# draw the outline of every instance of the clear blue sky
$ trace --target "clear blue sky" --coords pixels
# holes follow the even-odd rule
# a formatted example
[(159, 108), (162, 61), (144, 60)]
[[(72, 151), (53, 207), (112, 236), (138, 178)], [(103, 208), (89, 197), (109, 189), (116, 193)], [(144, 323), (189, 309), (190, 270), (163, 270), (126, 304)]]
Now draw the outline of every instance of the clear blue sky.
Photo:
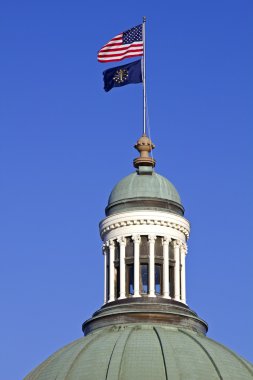
[(33, 368), (57, 349), (82, 335), (81, 324), (103, 303), (103, 262), (98, 228), (110, 191), (118, 180), (132, 171), (132, 159), (137, 156), (132, 146), (141, 134), (142, 112), (142, 88), (140, 84), (114, 89), (108, 93), (103, 92), (102, 71), (114, 64), (97, 64), (96, 54), (100, 47), (116, 34), (140, 23), (143, 15), (147, 15), (147, 82), (151, 135), (156, 147), (157, 172), (169, 178), (179, 191), (192, 227), (187, 260), (187, 289), (189, 306), (210, 324), (208, 336), (226, 345), (253, 362), (252, 239), (252, 166), (253, 80), (252, 31), (253, 4), (251, 0), (175, 1), (60, 1), (8, 1), (2, 3), (0, 21), (0, 46), (1, 210), (1, 259), (0, 263), (1, 321), (1, 378), (5, 380), (20, 379)]

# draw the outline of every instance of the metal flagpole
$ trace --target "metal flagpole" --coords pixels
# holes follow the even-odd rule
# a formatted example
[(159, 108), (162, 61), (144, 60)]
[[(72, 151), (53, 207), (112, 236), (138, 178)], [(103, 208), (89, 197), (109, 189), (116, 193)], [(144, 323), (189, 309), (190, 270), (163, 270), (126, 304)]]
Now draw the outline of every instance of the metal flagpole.
[(143, 63), (142, 67), (143, 83), (143, 133), (145, 136), (146, 132), (146, 65), (145, 58), (146, 53), (145, 40), (145, 28), (146, 18), (144, 15), (143, 20), (142, 28), (143, 38)]

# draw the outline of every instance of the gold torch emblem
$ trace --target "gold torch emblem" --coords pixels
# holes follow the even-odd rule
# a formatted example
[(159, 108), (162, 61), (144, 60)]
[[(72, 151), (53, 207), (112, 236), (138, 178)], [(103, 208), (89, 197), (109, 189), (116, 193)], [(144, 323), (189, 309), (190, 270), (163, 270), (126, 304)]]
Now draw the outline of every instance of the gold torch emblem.
[(114, 81), (119, 84), (123, 83), (128, 77), (128, 73), (127, 69), (120, 69), (118, 70), (117, 70), (113, 78)]

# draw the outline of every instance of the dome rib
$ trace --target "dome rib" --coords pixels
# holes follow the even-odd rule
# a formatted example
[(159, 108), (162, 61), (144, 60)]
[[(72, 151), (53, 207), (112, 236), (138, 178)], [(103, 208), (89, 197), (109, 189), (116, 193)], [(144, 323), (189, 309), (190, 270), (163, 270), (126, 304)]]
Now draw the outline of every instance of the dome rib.
[(75, 357), (70, 366), (67, 370), (65, 377), (65, 380), (67, 380), (69, 377), (71, 371), (77, 361), (82, 354), (95, 339), (97, 339), (97, 337), (103, 335), (103, 332), (100, 332), (96, 337), (96, 335), (92, 337), (91, 335), (91, 338), (81, 349)]
[(248, 365), (241, 357), (236, 355), (234, 352), (227, 348), (228, 351), (242, 363), (242, 366), (243, 364), (245, 368), (246, 367), (250, 374), (253, 376), (253, 370), (250, 369)]
[(155, 332), (157, 337), (160, 344), (161, 351), (162, 353), (164, 368), (166, 379), (167, 380), (168, 380), (168, 376), (166, 363), (164, 351), (163, 346), (159, 332), (157, 328), (155, 327), (153, 327), (153, 329)]
[(118, 331), (117, 329), (117, 334), (119, 335), (118, 339), (116, 341), (107, 366), (106, 380), (115, 379), (121, 379), (122, 365), (123, 362), (125, 358), (125, 350), (130, 336), (134, 330), (134, 328), (130, 327), (131, 328), (124, 329), (123, 333), (121, 334), (122, 330), (120, 327)]
[(249, 366), (247, 362), (241, 357), (240, 356), (235, 354), (235, 352), (228, 348), (224, 345), (209, 338), (209, 340), (210, 340), (221, 347), (225, 350), (229, 352), (232, 356), (239, 360), (242, 365), (249, 371), (250, 375), (253, 375), (253, 371)]
[(155, 328), (159, 333), (160, 339), (163, 347), (163, 351), (165, 356), (166, 372), (171, 376), (173, 373), (173, 380), (181, 380), (181, 379), (178, 374), (180, 373), (180, 369), (177, 362), (175, 358), (175, 352), (173, 344), (171, 343), (171, 339), (167, 337), (166, 342), (165, 339), (165, 334), (164, 334), (166, 330), (162, 327), (155, 327)]
[(134, 327), (130, 328), (130, 330), (126, 338), (122, 352), (122, 353), (119, 366), (119, 379), (121, 378), (122, 364), (126, 348), (128, 341), (134, 329), (132, 328)]
[(24, 380), (34, 380), (39, 379), (40, 375), (46, 370), (49, 365), (61, 355), (66, 352), (67, 352), (72, 349), (79, 344), (82, 340), (82, 338), (79, 339), (65, 346), (61, 349), (56, 352), (43, 362), (37, 367), (29, 374), (25, 378)]
[(107, 367), (106, 375), (105, 379), (108, 380), (108, 375), (110, 367), (111, 362), (114, 352), (116, 346), (120, 338), (120, 334), (117, 338), (117, 339), (112, 350), (109, 361)]
[(223, 380), (223, 378), (217, 366), (216, 365), (214, 360), (206, 348), (200, 343), (198, 339), (194, 338), (192, 335), (187, 332), (180, 329), (179, 330), (180, 332), (196, 342), (206, 354), (215, 369), (216, 372), (219, 377), (220, 380)]
[[(238, 356), (240, 360), (244, 365), (252, 376), (253, 376), (253, 371), (248, 364), (242, 357)], [(233, 355), (234, 356), (236, 357), (235, 353), (232, 351)]]

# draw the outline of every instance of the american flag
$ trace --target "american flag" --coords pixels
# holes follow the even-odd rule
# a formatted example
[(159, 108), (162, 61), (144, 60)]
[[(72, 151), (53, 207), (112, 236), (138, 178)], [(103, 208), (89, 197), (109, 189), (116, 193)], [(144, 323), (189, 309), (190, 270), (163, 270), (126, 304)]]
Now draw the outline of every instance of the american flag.
[(124, 59), (143, 55), (143, 43), (142, 28), (142, 24), (134, 27), (124, 32), (117, 35), (113, 38), (105, 45), (99, 50), (98, 55), (98, 61), (103, 63), (108, 62), (120, 61)]

